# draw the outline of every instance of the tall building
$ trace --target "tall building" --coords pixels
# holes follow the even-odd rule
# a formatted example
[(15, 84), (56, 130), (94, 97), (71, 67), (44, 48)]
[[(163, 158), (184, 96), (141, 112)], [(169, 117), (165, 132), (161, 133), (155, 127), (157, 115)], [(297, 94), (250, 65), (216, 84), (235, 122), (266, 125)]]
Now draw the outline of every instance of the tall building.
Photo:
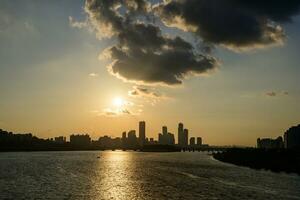
[(159, 144), (170, 145), (174, 145), (175, 143), (175, 139), (174, 134), (168, 132), (167, 128), (168, 127), (164, 126), (162, 128), (162, 133), (159, 133), (158, 137), (159, 139)]
[(183, 145), (184, 147), (188, 146), (188, 129), (184, 129), (183, 134)]
[(163, 136), (160, 132), (158, 135), (158, 142), (159, 144), (163, 144), (164, 143), (163, 138)]
[(127, 144), (130, 146), (128, 147), (135, 148), (136, 148), (138, 144), (138, 140), (136, 136), (136, 131), (134, 130), (130, 130), (128, 133)]
[(293, 149), (297, 148), (300, 149), (300, 123), (298, 126), (294, 126), (288, 129), (284, 134), (284, 147), (289, 149)]
[(183, 129), (183, 123), (179, 123), (178, 126), (178, 145), (182, 147), (183, 145), (183, 131), (184, 127)]
[(167, 126), (163, 126), (162, 129), (162, 134), (165, 135), (168, 133), (167, 128)]
[(145, 132), (145, 128), (146, 124), (145, 126), (145, 121), (140, 121), (139, 124), (139, 142), (140, 146), (143, 146), (145, 143), (146, 134)]
[(190, 146), (195, 146), (195, 137), (191, 137), (190, 140)]
[(121, 138), (123, 148), (125, 148), (127, 143), (126, 133), (125, 130), (122, 134), (122, 140)]
[(200, 146), (202, 145), (202, 138), (201, 137), (197, 137), (197, 145)]

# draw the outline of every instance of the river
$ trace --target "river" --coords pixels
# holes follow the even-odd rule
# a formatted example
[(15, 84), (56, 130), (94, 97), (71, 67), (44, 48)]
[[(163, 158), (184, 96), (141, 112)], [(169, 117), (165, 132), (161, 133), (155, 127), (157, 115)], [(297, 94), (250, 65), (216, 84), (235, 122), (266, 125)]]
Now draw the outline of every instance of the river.
[(215, 199), (229, 200), (252, 199), (300, 199), (300, 176), (295, 174), (275, 173), (263, 170), (255, 170), (224, 163), (215, 160), (206, 153), (192, 152), (164, 153), (149, 153), (114, 151), (88, 151), (84, 152), (20, 152), (0, 153), (0, 199), (86, 199), (101, 199), (140, 200), (187, 199)]

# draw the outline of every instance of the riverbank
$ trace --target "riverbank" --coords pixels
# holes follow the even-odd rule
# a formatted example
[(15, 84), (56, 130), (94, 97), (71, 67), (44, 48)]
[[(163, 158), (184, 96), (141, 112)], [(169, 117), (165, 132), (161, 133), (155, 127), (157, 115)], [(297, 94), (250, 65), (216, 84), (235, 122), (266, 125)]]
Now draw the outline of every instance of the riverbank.
[(255, 169), (261, 169), (270, 170), (276, 172), (296, 173), (300, 175), (300, 150), (268, 150), (252, 148), (244, 148), (246, 149), (238, 148), (233, 148), (225, 151), (213, 154), (214, 158), (220, 161), (229, 163), (241, 166), (246, 166)]

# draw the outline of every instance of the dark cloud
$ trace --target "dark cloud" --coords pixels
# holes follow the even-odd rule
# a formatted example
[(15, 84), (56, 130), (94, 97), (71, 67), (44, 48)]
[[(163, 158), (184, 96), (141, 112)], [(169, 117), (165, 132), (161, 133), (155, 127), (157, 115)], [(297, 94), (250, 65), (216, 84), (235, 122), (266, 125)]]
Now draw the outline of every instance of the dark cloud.
[(162, 94), (151, 89), (143, 87), (139, 87), (135, 86), (136, 87), (132, 87), (134, 88), (128, 92), (129, 96), (136, 97), (145, 97), (161, 99), (161, 98), (165, 98), (167, 97)]
[(289, 94), (289, 92), (285, 91), (280, 92), (270, 91), (271, 92), (266, 92), (265, 95), (270, 97), (283, 96), (288, 96)]
[(298, 13), (300, 5), (300, 0), (292, 0), (288, 1), (280, 0), (265, 1), (259, 0), (170, 0), (160, 4), (154, 9), (155, 11), (167, 26), (171, 26), (179, 28), (186, 31), (190, 31), (201, 37), (205, 41), (226, 46), (232, 48), (251, 48), (264, 47), (270, 45), (278, 44), (282, 43), (285, 37), (284, 31), (279, 23), (290, 21), (292, 16)]
[(134, 20), (137, 14), (142, 13), (147, 13), (148, 7), (146, 1), (140, 0), (105, 0), (90, 0), (86, 2), (85, 9), (89, 16), (90, 22), (98, 32), (100, 37), (108, 37), (115, 36), (118, 40), (118, 44), (107, 49), (104, 54), (113, 60), (112, 64), (109, 67), (109, 71), (114, 75), (123, 80), (146, 84), (161, 84), (170, 85), (181, 84), (183, 79), (188, 75), (197, 74), (204, 74), (215, 68), (217, 63), (215, 58), (201, 54), (189, 43), (179, 37), (172, 38), (163, 35), (159, 27), (152, 24), (147, 24), (138, 20)]
[[(144, 0), (86, 0), (85, 10), (88, 15), (87, 23), (96, 31), (99, 38), (107, 37), (116, 39), (116, 45), (108, 48), (102, 53), (102, 57), (108, 57), (113, 61), (108, 67), (111, 74), (123, 80), (141, 84), (153, 84), (174, 85), (181, 84), (185, 78), (191, 75), (205, 74), (215, 69), (218, 63), (214, 57), (210, 56), (212, 47), (219, 45), (236, 50), (240, 50), (266, 47), (266, 46), (282, 44), (285, 38), (285, 33), (281, 24), (291, 21), (292, 17), (298, 13), (300, 5), (300, 0), (291, 0), (287, 1), (279, 0), (266, 1), (256, 0), (165, 0), (155, 5), (151, 5), (150, 1)], [(165, 25), (175, 27), (194, 34), (196, 41), (193, 45), (180, 37), (171, 37), (162, 33), (160, 26), (154, 24), (157, 19), (162, 21)], [(155, 19), (152, 24), (149, 19)]]
[(277, 96), (277, 93), (273, 91), (271, 92), (266, 92), (265, 94), (268, 96), (273, 97)]
[(283, 95), (289, 95), (289, 92), (285, 91), (284, 90)]

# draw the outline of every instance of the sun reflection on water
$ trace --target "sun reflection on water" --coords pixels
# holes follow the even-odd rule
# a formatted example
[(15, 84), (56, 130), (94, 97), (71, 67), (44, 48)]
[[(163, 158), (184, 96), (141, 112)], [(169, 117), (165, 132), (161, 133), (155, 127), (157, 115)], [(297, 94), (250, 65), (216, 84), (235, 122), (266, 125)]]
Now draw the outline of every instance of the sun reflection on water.
[(138, 192), (134, 190), (134, 184), (132, 179), (134, 175), (135, 163), (132, 158), (132, 153), (119, 151), (113, 152), (107, 152), (101, 153), (98, 164), (97, 169), (96, 177), (94, 179), (93, 187), (92, 191), (96, 192), (98, 194), (93, 195), (95, 199), (134, 199), (135, 193)]

